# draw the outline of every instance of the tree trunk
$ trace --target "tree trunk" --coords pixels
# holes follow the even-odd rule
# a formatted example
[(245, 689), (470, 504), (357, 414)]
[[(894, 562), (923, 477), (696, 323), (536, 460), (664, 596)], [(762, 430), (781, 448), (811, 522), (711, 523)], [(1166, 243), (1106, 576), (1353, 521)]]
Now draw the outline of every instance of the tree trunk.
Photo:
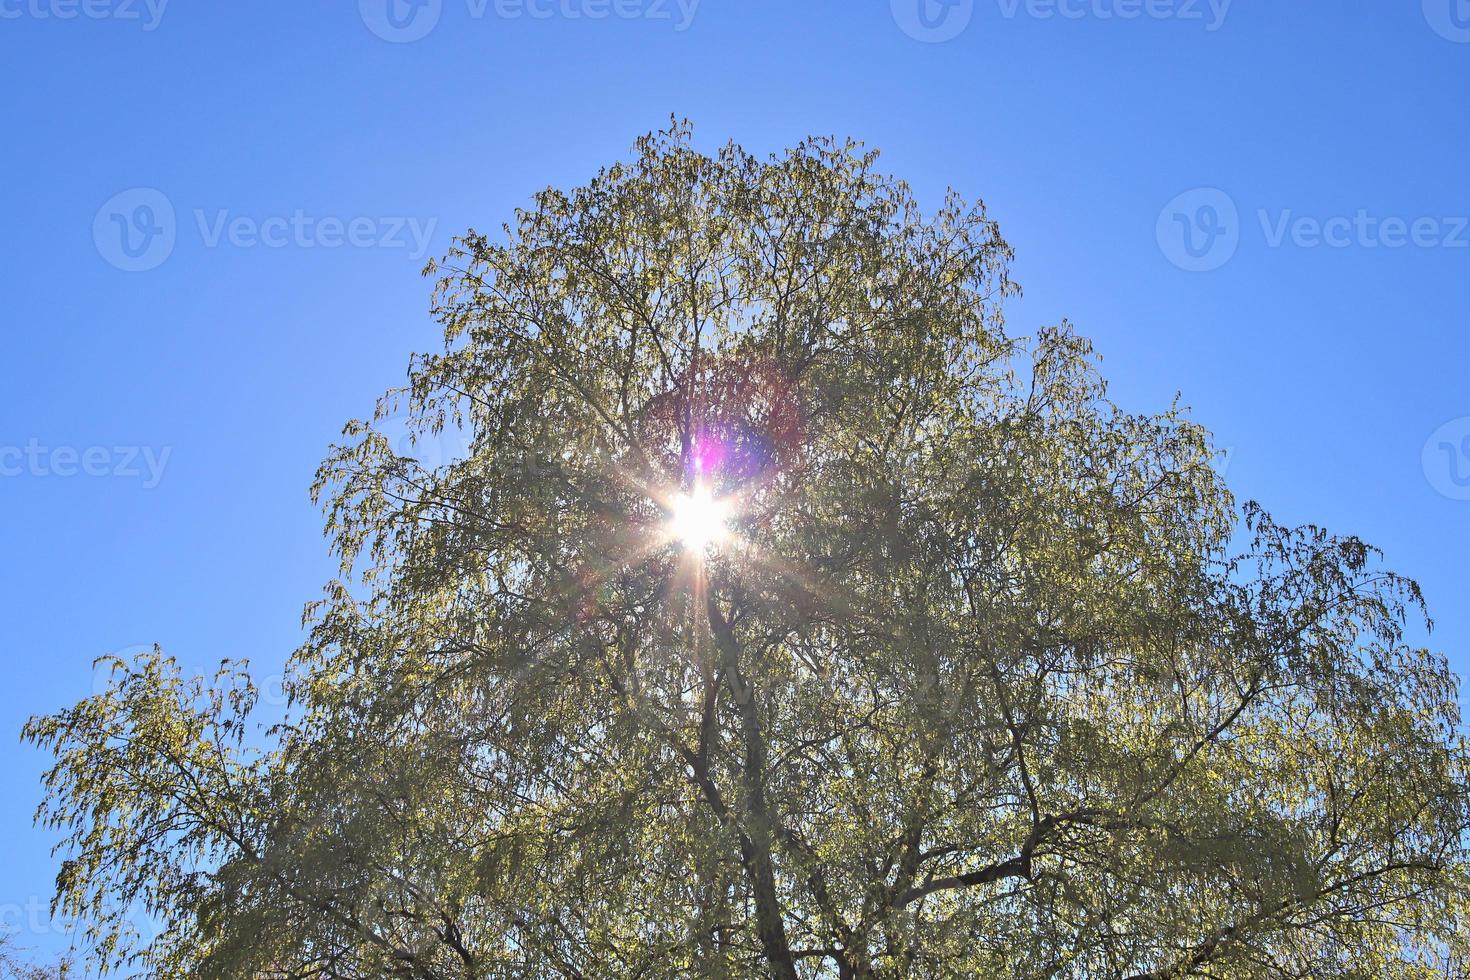
[(746, 863), (756, 907), (757, 931), (771, 974), (779, 980), (798, 980), (776, 888), (772, 856), (773, 824), (764, 792), (764, 773), (766, 761), (766, 745), (753, 693), (740, 668), (737, 646), (733, 634), (714, 597), (710, 596), (707, 603), (710, 623), (720, 653), (728, 685), (740, 710), (744, 747), (743, 784), (746, 814), (743, 821), (750, 846), (749, 859)]

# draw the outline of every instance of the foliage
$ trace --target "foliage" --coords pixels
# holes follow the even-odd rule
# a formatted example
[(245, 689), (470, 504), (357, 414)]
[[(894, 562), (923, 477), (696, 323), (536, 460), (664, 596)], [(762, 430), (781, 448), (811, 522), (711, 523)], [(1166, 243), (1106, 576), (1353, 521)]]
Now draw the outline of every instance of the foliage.
[[(858, 145), (817, 138), (766, 162), (733, 147), (705, 156), (678, 124), (576, 191), (543, 191), (500, 240), (470, 232), (433, 271), (445, 351), (414, 360), (408, 387), (383, 399), (379, 419), (408, 408), (422, 441), (462, 429), (472, 440), (467, 457), (429, 469), (359, 422), (322, 467), (317, 487), (345, 575), (311, 611), (311, 639), (293, 660), (293, 719), (261, 753), (240, 744), (255, 694), (242, 674), (188, 683), (160, 653), (121, 665), (111, 691), (27, 726), (27, 737), (57, 753), (42, 817), (66, 834), (59, 906), (92, 921), (98, 961), (163, 977), (1340, 977), (1429, 977), (1464, 950), (1466, 767), (1453, 679), (1443, 659), (1405, 640), (1420, 594), (1357, 539), (1277, 526), (1258, 506), (1236, 507), (1214, 471), (1208, 435), (1177, 406), (1158, 416), (1131, 415), (1110, 403), (1091, 347), (1066, 324), (1016, 339), (1002, 320), (1011, 253), (984, 209), (951, 196), (932, 217)], [(732, 505), (732, 535), (706, 554), (682, 547), (666, 530), (675, 495), (700, 483)], [(129, 938), (123, 911), (141, 903), (166, 923), (157, 940)]]
[(65, 959), (54, 965), (40, 966), (28, 961), (16, 947), (13, 937), (0, 935), (0, 980), (66, 980), (73, 975), (70, 962)]

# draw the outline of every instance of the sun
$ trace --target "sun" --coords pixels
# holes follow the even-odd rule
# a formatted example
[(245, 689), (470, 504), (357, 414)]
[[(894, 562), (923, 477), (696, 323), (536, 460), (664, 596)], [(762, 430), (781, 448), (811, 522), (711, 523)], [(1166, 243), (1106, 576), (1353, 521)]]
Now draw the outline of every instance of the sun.
[(682, 543), (686, 549), (692, 552), (705, 552), (723, 542), (729, 535), (728, 521), (730, 516), (729, 502), (715, 499), (708, 487), (697, 485), (690, 493), (677, 496), (672, 503), (669, 529), (673, 537)]

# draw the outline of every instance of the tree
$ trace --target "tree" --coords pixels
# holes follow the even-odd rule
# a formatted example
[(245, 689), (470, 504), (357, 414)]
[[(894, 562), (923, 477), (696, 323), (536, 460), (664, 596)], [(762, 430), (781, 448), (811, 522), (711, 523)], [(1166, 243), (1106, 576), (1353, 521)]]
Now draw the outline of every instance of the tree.
[[(472, 231), (431, 271), (445, 351), (413, 360), (408, 387), (384, 397), (377, 418), (408, 409), (420, 439), (465, 431), (467, 456), (428, 468), (361, 422), (324, 464), (316, 487), (344, 573), (310, 613), (311, 639), (293, 658), (291, 719), (262, 750), (245, 738), (255, 694), (240, 664), (210, 682), (184, 679), (160, 651), (117, 668), (110, 691), (28, 725), (25, 736), (57, 754), (42, 818), (65, 833), (59, 906), (90, 921), (98, 961), (167, 977), (1344, 977), (1427, 977), (1465, 949), (1466, 756), (1447, 662), (1406, 639), (1421, 595), (1359, 540), (1279, 526), (1254, 504), (1238, 509), (1214, 471), (1208, 435), (1177, 405), (1161, 415), (1131, 415), (1110, 403), (1091, 347), (1067, 325), (1013, 338), (1002, 321), (1011, 252), (983, 208), (951, 196), (932, 218), (856, 144), (816, 138), (766, 162), (733, 147), (704, 156), (678, 124), (574, 192), (543, 191), (499, 241)], [(129, 937), (124, 911), (142, 903), (165, 923), (157, 940)]]
[(0, 934), (0, 977), (4, 980), (65, 980), (72, 975), (69, 961), (63, 960), (54, 965), (40, 966), (26, 960), (15, 944), (13, 937)]

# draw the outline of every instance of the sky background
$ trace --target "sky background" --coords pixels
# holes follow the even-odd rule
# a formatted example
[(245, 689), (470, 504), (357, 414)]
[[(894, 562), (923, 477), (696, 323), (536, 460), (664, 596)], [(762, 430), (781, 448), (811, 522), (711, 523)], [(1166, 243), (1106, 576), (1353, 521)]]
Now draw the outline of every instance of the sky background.
[(933, 208), (948, 187), (985, 200), (1018, 254), (1013, 272), (1026, 290), (1008, 316), (1017, 334), (1069, 318), (1098, 344), (1115, 399), (1131, 411), (1163, 411), (1177, 392), (1226, 449), (1229, 484), (1288, 523), (1315, 522), (1381, 545), (1393, 567), (1422, 581), (1438, 626), (1432, 640), (1463, 674), (1470, 666), (1470, 330), (1470, 125), (1470, 1), (1350, 3), (1334, 0), (876, 0), (407, 0), (256, 0), (240, 4), (147, 0), (0, 0), (0, 609), (6, 633), (0, 752), (0, 926), (39, 952), (68, 942), (42, 909), (51, 895), (53, 834), (31, 828), (43, 758), (16, 739), (24, 720), (91, 694), (94, 657), (161, 644), (192, 672), (227, 658), (250, 658), (272, 701), (273, 679), (300, 638), (300, 611), (336, 573), (307, 491), (315, 469), (347, 419), (368, 415), (377, 394), (402, 382), (410, 353), (439, 347), (421, 267), (466, 228), (495, 229), (543, 186), (576, 186), (673, 115), (693, 119), (703, 147), (734, 140), (764, 156), (812, 134), (851, 135), (883, 150), (885, 164)]

